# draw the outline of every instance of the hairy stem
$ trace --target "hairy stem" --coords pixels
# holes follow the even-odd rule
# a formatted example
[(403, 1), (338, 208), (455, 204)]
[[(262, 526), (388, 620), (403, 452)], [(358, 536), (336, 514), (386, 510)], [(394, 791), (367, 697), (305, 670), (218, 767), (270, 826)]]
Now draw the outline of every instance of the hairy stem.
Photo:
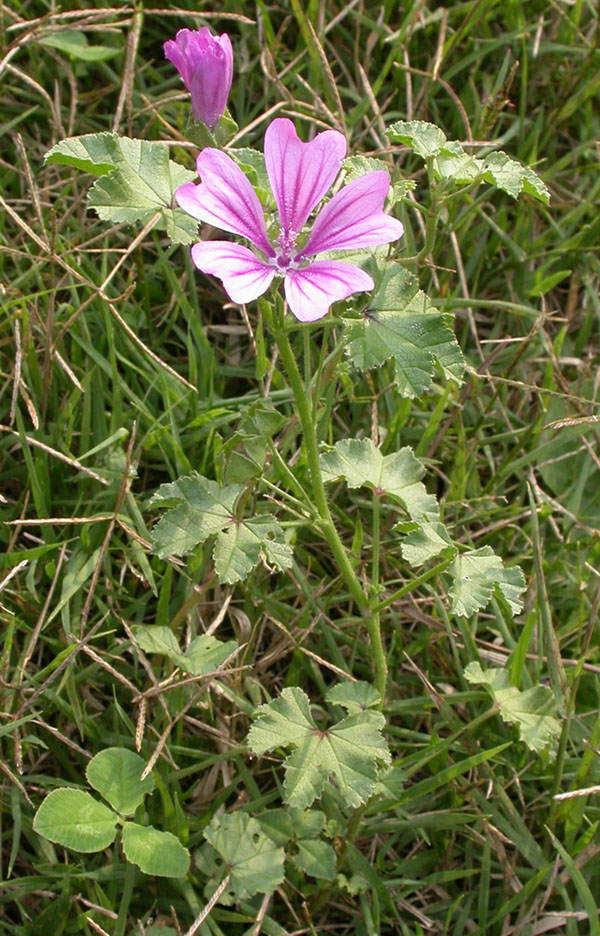
[(355, 603), (363, 616), (369, 639), (371, 656), (375, 670), (375, 685), (383, 699), (386, 685), (387, 665), (382, 643), (379, 616), (378, 612), (372, 610), (371, 603), (356, 575), (348, 554), (337, 531), (330, 512), (319, 464), (318, 441), (310, 397), (303, 381), (285, 329), (281, 321), (273, 323), (272, 330), (296, 405), (297, 414), (301, 425), (311, 483), (313, 499), (319, 518), (319, 525), (339, 570)]

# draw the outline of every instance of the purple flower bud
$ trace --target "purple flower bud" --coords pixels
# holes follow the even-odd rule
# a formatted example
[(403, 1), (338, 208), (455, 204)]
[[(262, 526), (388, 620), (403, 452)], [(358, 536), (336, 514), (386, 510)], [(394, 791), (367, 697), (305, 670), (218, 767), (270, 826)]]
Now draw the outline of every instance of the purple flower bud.
[(206, 26), (196, 30), (182, 29), (177, 32), (174, 40), (169, 40), (164, 43), (164, 55), (177, 69), (191, 97), (191, 107), (193, 118), (202, 122), (212, 131), (225, 110), (226, 103), (232, 80), (233, 66), (233, 52), (228, 34), (213, 35)]

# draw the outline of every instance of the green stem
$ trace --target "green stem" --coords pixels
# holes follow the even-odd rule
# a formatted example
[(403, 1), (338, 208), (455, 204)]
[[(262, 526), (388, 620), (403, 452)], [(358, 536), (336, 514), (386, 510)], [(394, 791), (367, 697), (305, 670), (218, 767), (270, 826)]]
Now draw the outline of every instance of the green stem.
[(363, 615), (370, 642), (371, 654), (375, 670), (375, 685), (383, 700), (385, 693), (387, 666), (382, 643), (378, 612), (372, 612), (370, 602), (357, 577), (347, 552), (336, 529), (329, 508), (319, 464), (318, 442), (315, 422), (313, 418), (311, 401), (304, 384), (284, 326), (281, 320), (272, 324), (272, 333), (278, 347), (280, 359), (283, 365), (295, 399), (297, 413), (302, 429), (314, 503), (319, 517), (319, 525), (341, 574), (355, 603)]
[(419, 263), (427, 259), (431, 253), (434, 247), (437, 229), (437, 225), (439, 216), (439, 210), (435, 202), (431, 207), (427, 214), (425, 229), (425, 240), (422, 248), (413, 259), (415, 263)]
[(116, 923), (114, 932), (115, 936), (124, 936), (126, 928), (129, 908), (132, 898), (134, 885), (137, 873), (136, 867), (127, 860), (122, 886), (122, 894)]
[(444, 559), (434, 567), (413, 578), (405, 585), (376, 605), (372, 610), (378, 613), (386, 609), (402, 597), (430, 579), (435, 577), (443, 572), (450, 564), (453, 559)]
[[(380, 613), (376, 606), (371, 605), (370, 616), (366, 621), (366, 625), (375, 661), (380, 661), (377, 676), (381, 681), (383, 688), (376, 682), (377, 687), (381, 694), (383, 700), (387, 678), (387, 662), (382, 642), (381, 634)], [(376, 603), (379, 596), (380, 564), (380, 495), (374, 490), (372, 502), (372, 552), (371, 579), (374, 591), (373, 599)]]

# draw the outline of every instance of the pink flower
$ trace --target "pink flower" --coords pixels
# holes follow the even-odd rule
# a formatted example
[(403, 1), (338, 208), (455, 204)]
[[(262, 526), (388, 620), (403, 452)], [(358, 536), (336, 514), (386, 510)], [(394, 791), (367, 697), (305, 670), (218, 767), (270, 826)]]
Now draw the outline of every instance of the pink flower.
[(197, 30), (181, 29), (176, 34), (175, 40), (169, 40), (163, 44), (165, 57), (175, 65), (191, 97), (191, 108), (194, 119), (201, 121), (212, 131), (224, 112), (232, 80), (233, 68), (233, 54), (230, 40), (227, 34), (213, 35), (206, 26)]
[(314, 321), (324, 316), (333, 302), (375, 287), (372, 278), (357, 266), (338, 260), (312, 258), (326, 251), (361, 249), (391, 242), (403, 234), (403, 224), (381, 211), (390, 184), (385, 171), (370, 172), (348, 183), (320, 210), (303, 245), (296, 243), (309, 215), (331, 186), (339, 171), (346, 151), (346, 142), (343, 134), (332, 130), (321, 132), (308, 144), (298, 139), (292, 120), (278, 117), (268, 126), (264, 143), (265, 165), (279, 217), (279, 233), (273, 244), (268, 237), (263, 210), (256, 194), (243, 172), (228, 155), (214, 148), (203, 149), (196, 162), (201, 184), (185, 183), (176, 190), (175, 199), (182, 209), (197, 219), (247, 239), (262, 255), (256, 254), (246, 247), (226, 241), (204, 241), (193, 246), (191, 252), (194, 263), (203, 272), (220, 278), (229, 297), (238, 304), (251, 301), (265, 292), (276, 275), (283, 276), (286, 301), (299, 321)]

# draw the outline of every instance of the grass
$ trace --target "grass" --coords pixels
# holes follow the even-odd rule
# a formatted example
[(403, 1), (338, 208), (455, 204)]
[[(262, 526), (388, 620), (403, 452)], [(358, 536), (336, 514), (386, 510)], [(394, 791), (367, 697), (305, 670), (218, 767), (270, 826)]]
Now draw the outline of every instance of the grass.
[[(239, 145), (260, 147), (267, 113), (297, 116), (303, 126), (344, 128), (353, 152), (389, 159), (393, 179), (415, 179), (417, 200), (428, 205), (424, 165), (405, 148), (391, 152), (382, 128), (397, 119), (427, 119), (474, 149), (487, 140), (537, 170), (552, 192), (549, 208), (482, 187), (455, 201), (441, 220), (433, 254), (418, 266), (420, 284), (439, 308), (456, 313), (455, 332), (471, 368), (462, 388), (438, 379), (416, 402), (397, 398), (387, 366), (363, 376), (340, 362), (318, 398), (321, 439), (368, 437), (378, 425), (385, 453), (410, 444), (427, 463), (427, 488), (441, 498), (445, 522), (459, 542), (477, 547), (488, 545), (509, 565), (520, 564), (529, 583), (523, 613), (512, 619), (497, 602), (469, 620), (448, 615), (444, 581), (434, 563), (419, 577), (391, 554), (393, 515), (381, 513), (379, 562), (387, 596), (401, 592), (381, 613), (389, 676), (385, 731), (397, 769), (386, 796), (375, 798), (351, 821), (331, 791), (320, 802), (338, 858), (338, 877), (328, 884), (286, 864), (286, 881), (271, 895), (213, 907), (200, 933), (515, 934), (599, 932), (600, 890), (597, 794), (556, 800), (555, 795), (598, 785), (600, 736), (598, 627), (600, 498), (598, 448), (598, 17), (594, 4), (469, 0), (459, 3), (223, 3), (218, 8), (182, 2), (167, 8), (20, 2), (2, 6), (2, 75), (0, 399), (1, 602), (2, 873), (0, 931), (8, 934), (147, 933), (153, 922), (187, 932), (211, 895), (207, 876), (195, 868), (190, 879), (147, 878), (123, 861), (118, 849), (85, 856), (52, 845), (32, 830), (33, 814), (47, 792), (67, 784), (83, 788), (86, 763), (108, 745), (134, 748), (136, 735), (146, 761), (159, 743), (158, 790), (148, 801), (148, 820), (197, 851), (214, 814), (244, 807), (253, 815), (281, 806), (281, 757), (250, 758), (244, 742), (254, 707), (289, 686), (301, 685), (318, 706), (340, 673), (371, 680), (369, 650), (349, 595), (321, 542), (298, 524), (293, 570), (278, 577), (259, 567), (241, 587), (219, 586), (206, 552), (186, 562), (160, 560), (149, 551), (152, 493), (191, 469), (221, 480), (241, 409), (261, 396), (252, 344), (237, 308), (154, 230), (132, 245), (138, 230), (108, 227), (84, 208), (88, 176), (43, 162), (43, 154), (63, 136), (105, 130), (171, 142), (177, 158), (192, 168), (194, 149), (184, 142), (187, 97), (160, 47), (179, 27), (205, 23), (232, 36), (237, 65), (229, 107), (244, 132)], [(462, 673), (469, 662), (506, 666), (522, 690), (548, 680), (565, 701), (558, 757), (532, 753)], [(129, 636), (135, 624), (167, 624), (183, 646), (206, 629), (243, 647), (228, 674), (198, 687), (152, 691), (173, 670), (165, 659), (137, 652)], [(341, 537), (370, 561), (369, 501), (339, 485), (333, 511)], [(116, 53), (103, 61), (76, 60), (51, 45), (67, 25)], [(407, 230), (402, 256), (418, 253), (424, 240), (415, 206), (406, 198), (398, 210)], [(290, 419), (276, 441), (284, 466), (297, 460), (298, 429)], [(291, 414), (291, 393), (275, 367), (272, 398), (286, 418)], [(266, 477), (279, 501), (286, 481), (274, 454)], [(297, 344), (301, 365), (310, 375), (318, 363), (318, 336), (313, 350)], [(333, 349), (336, 329), (326, 328), (323, 340)], [(247, 311), (257, 329), (255, 303)]]

